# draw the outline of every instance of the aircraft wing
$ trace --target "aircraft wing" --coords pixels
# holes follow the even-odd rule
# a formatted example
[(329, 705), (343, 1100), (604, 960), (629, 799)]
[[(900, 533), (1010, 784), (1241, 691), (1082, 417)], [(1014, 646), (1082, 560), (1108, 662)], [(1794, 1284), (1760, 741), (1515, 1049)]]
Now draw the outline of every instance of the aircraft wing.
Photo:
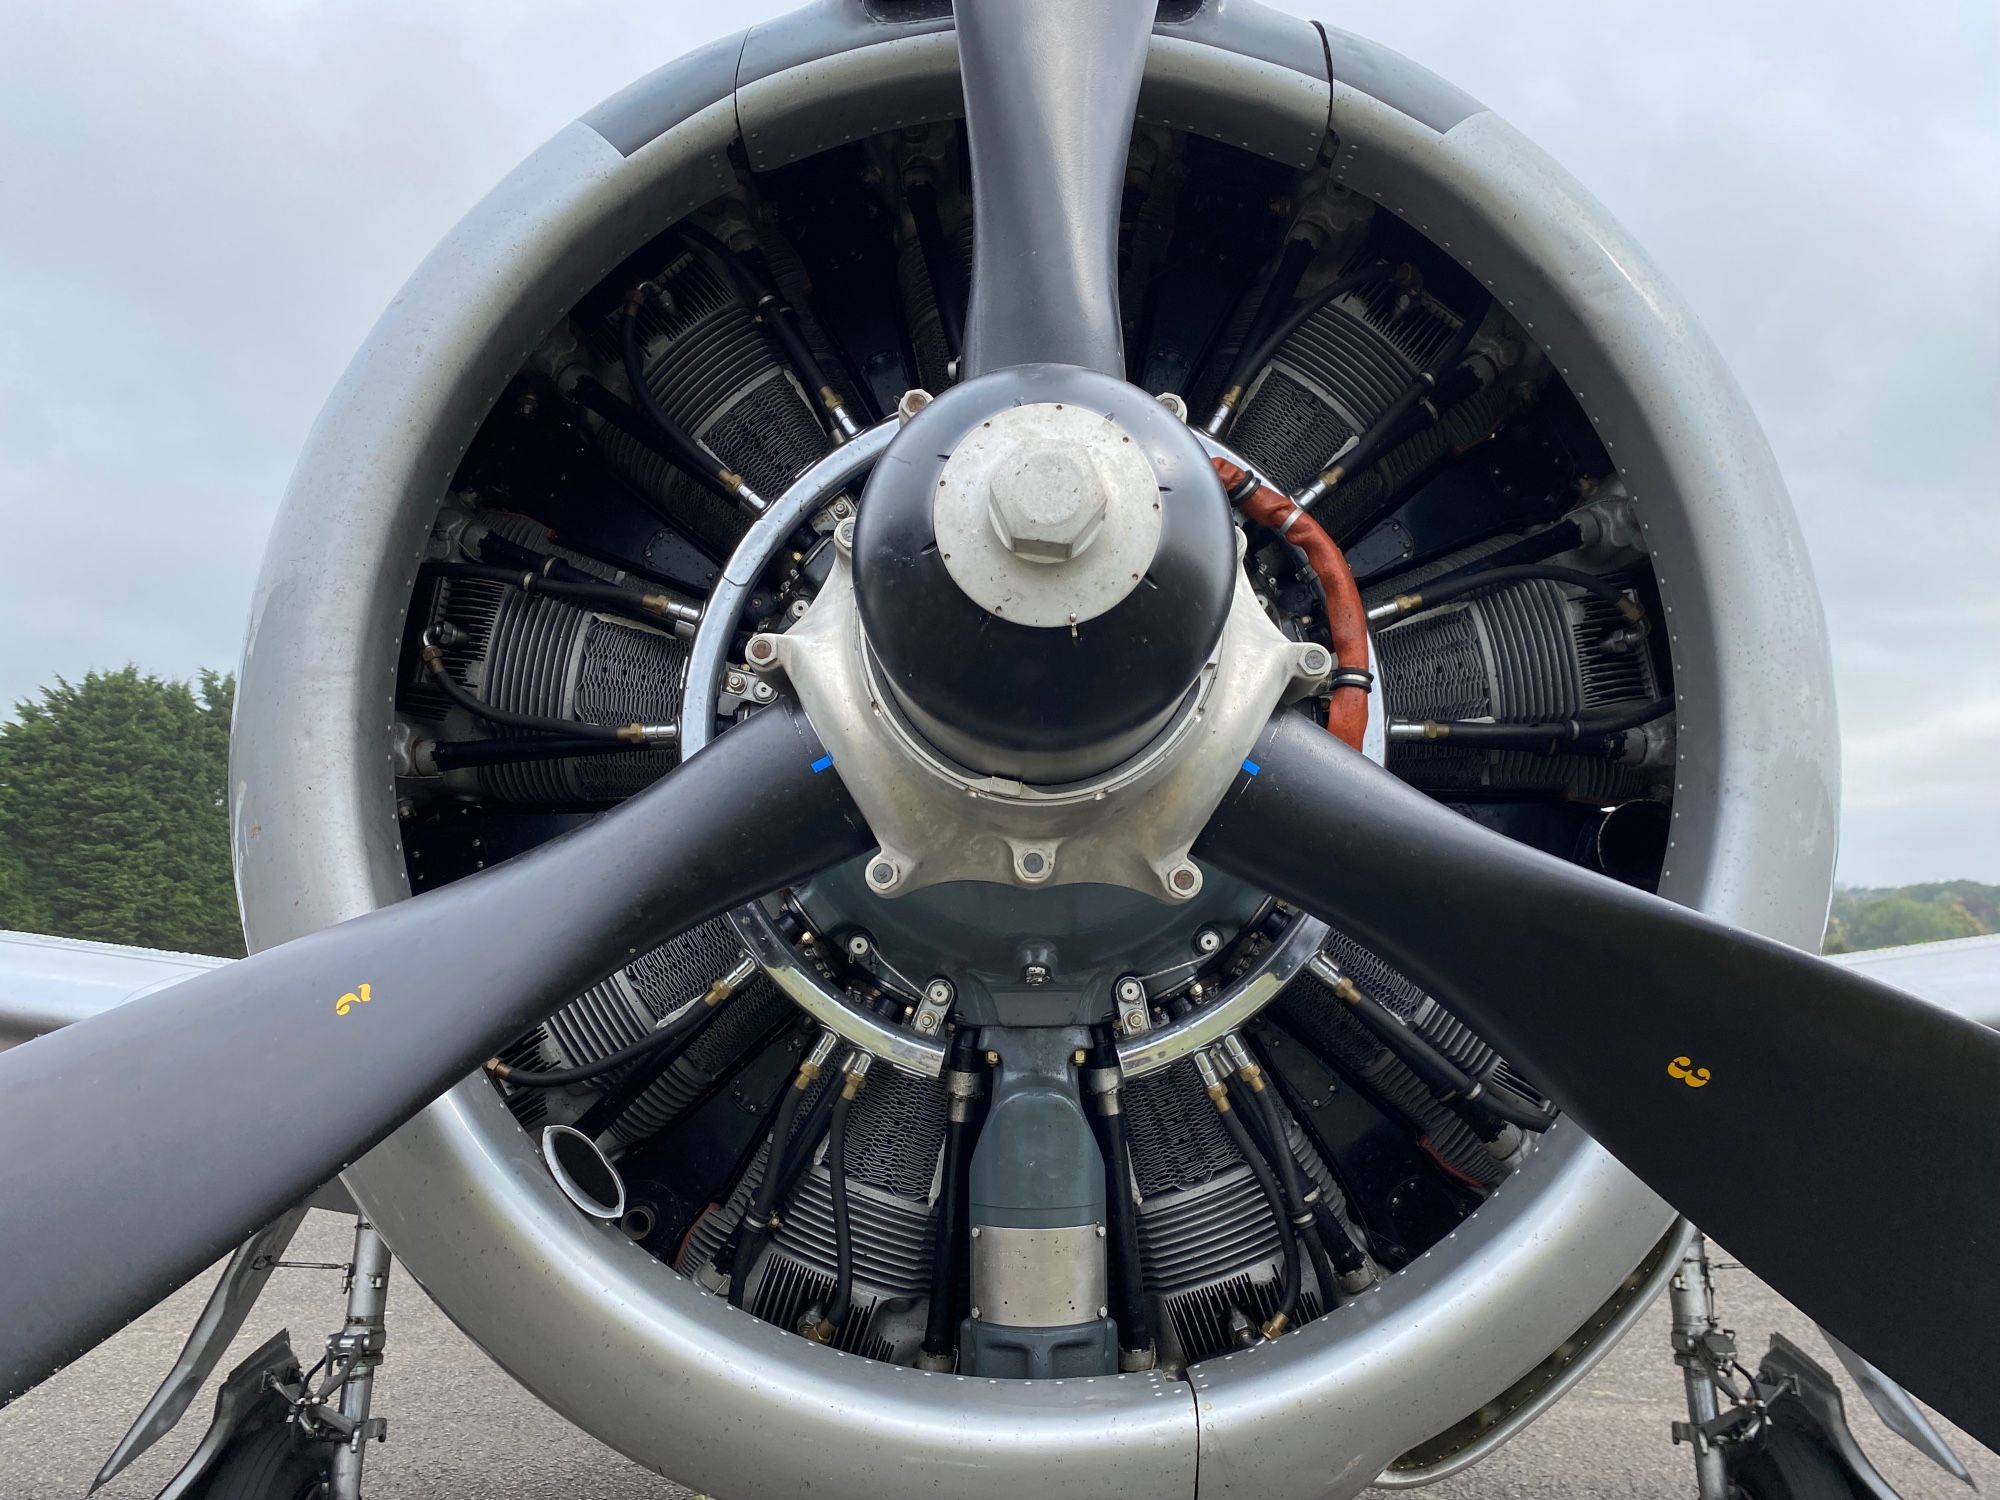
[(1990, 935), (1831, 956), (1831, 962), (1848, 967), (1984, 1025), (2000, 1028), (2000, 935)]
[(228, 962), (222, 958), (0, 930), (0, 1051), (90, 1015)]

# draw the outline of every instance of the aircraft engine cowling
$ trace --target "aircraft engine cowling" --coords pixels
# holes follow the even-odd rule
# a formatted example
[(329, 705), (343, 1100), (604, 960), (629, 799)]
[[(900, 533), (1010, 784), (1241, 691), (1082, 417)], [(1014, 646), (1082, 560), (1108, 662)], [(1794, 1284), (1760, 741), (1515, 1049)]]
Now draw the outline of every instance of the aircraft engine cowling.
[[(1365, 947), (1213, 869), (1161, 894), (1054, 880), (1024, 845), (1011, 884), (922, 883), (873, 855), (638, 953), (349, 1170), (350, 1188), (430, 1294), (493, 1356), (558, 1411), (647, 1466), (722, 1494), (1192, 1495), (1333, 1496), (1438, 1476), (1490, 1452), (1578, 1378), (1666, 1283), (1679, 1226), (1488, 1043)], [(840, 593), (872, 499), (870, 464), (900, 423), (946, 420), (980, 233), (951, 19), (941, 6), (850, 0), (770, 23), (661, 68), (559, 134), (500, 185), (420, 267), (332, 397), (292, 481), (260, 587), (239, 698), (231, 810), (247, 931), (260, 948), (461, 877), (572, 829), (655, 781), (722, 723), (792, 690), (776, 646)], [(1830, 884), (1836, 762), (1825, 630), (1781, 479), (1739, 391), (1670, 288), (1589, 195), (1482, 105), (1374, 43), (1251, 5), (1161, 7), (1124, 178), (1117, 257), (1128, 380), (1208, 452), (1299, 498), (1344, 554), (1369, 615), (1368, 755), (1488, 827), (1790, 943), (1816, 942)], [(995, 1146), (994, 1118), (1053, 1097), (1100, 1206), (1064, 1222), (992, 1217), (1037, 1174)], [(1245, 514), (1234, 584), (1291, 647), (1332, 646), (1327, 588), (1292, 537)], [(541, 1163), (547, 1125), (596, 1136), (624, 1179), (621, 1220), (579, 1214)], [(1283, 1216), (1287, 1172), (1314, 1202), (1309, 1256)], [(693, 1017), (695, 1040), (651, 1061), (633, 1048)], [(1118, 537), (1052, 532), (1029, 543), (1080, 556)], [(1099, 705), (1024, 704), (1025, 721), (1082, 717)], [(1139, 738), (1185, 710), (1170, 683)], [(1438, 1083), (1438, 1057), (1473, 1085), (1474, 1105)], [(1326, 715), (1326, 668), (1301, 710)], [(1033, 527), (999, 499), (991, 526)]]

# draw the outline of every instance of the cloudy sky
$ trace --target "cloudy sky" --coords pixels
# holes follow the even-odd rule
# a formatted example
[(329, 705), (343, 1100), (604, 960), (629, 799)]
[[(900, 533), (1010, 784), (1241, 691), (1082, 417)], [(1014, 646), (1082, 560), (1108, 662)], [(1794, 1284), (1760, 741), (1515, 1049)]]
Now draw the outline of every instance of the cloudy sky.
[[(9, 0), (0, 30), (0, 512), (10, 564), (0, 585), (0, 706), (54, 677), (132, 661), (164, 675), (233, 664), (263, 539), (303, 433), (372, 320), (419, 258), (486, 188), (557, 127), (658, 62), (785, 7), (662, 0), (467, 0), (411, 5), (399, 0)], [(2000, 91), (2000, 12), (1987, 0), (1901, 11), (1849, 3), (1622, 5), (1576, 0), (1506, 7), (1435, 0), (1289, 0), (1422, 60), (1511, 118), (1581, 178), (1649, 246), (1731, 360), (1773, 440), (1804, 522), (1831, 623), (1845, 744), (1843, 880), (1863, 884), (2000, 875)]]

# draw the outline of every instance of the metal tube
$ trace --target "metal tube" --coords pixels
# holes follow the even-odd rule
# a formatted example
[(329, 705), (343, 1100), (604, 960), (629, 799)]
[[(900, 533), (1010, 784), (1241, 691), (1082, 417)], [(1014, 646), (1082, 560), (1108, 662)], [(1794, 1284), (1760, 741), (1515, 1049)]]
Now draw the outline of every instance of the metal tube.
[(373, 1376), (381, 1360), (385, 1339), (384, 1315), (391, 1258), (389, 1247), (366, 1217), (357, 1214), (353, 1258), (346, 1283), (347, 1301), (343, 1330), (330, 1341), (354, 1360), (340, 1390), (339, 1411), (354, 1424), (350, 1438), (332, 1453), (330, 1500), (360, 1500), (360, 1487), (367, 1440), (384, 1435), (386, 1424), (369, 1421)]
[(1730, 1486), (1724, 1456), (1703, 1430), (1719, 1413), (1718, 1391), (1700, 1351), (1704, 1338), (1718, 1329), (1713, 1285), (1704, 1237), (1697, 1233), (1690, 1238), (1669, 1288), (1672, 1338), (1676, 1361), (1683, 1370), (1689, 1414), (1688, 1437), (1693, 1449), (1699, 1500), (1729, 1500)]

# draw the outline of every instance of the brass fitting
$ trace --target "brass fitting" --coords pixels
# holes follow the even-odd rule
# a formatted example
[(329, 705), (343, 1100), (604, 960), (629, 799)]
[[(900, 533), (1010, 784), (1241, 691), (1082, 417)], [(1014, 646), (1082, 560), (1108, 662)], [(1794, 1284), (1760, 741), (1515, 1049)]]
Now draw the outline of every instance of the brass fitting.
[(731, 997), (758, 972), (759, 965), (746, 955), (724, 975), (714, 981), (703, 996), (703, 1004), (712, 1007)]
[(851, 1101), (864, 1089), (873, 1060), (872, 1054), (857, 1049), (848, 1056), (843, 1065), (842, 1097)]
[(1226, 1114), (1231, 1108), (1225, 1080), (1206, 1050), (1197, 1050), (1192, 1057), (1207, 1094), (1219, 1113)]
[(641, 745), (653, 745), (671, 743), (678, 739), (678, 726), (668, 724), (648, 724), (636, 722), (618, 727), (616, 737), (623, 742)]
[(831, 1343), (837, 1331), (831, 1320), (822, 1317), (818, 1322), (805, 1325), (801, 1329), (801, 1334), (814, 1342), (824, 1345)]
[(1644, 609), (1637, 599), (1630, 596), (1621, 596), (1618, 605), (1619, 612), (1629, 622), (1635, 624), (1641, 623), (1644, 618)]
[(1290, 1326), (1289, 1319), (1282, 1313), (1277, 1313), (1262, 1325), (1261, 1332), (1266, 1339), (1275, 1340), (1286, 1332)]

